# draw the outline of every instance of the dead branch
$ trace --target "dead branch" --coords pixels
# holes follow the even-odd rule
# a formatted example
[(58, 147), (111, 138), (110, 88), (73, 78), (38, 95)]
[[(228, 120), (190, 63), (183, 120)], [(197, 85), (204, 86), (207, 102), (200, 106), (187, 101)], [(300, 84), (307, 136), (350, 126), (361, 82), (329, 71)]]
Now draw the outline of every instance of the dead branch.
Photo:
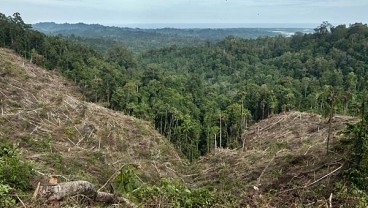
[(155, 162), (154, 160), (153, 163), (152, 161), (153, 166), (159, 175), (160, 178), (161, 176), (161, 174), (157, 167), (156, 163)]
[(29, 135), (31, 135), (35, 132), (37, 131), (38, 127), (37, 125), (32, 131), (32, 133), (31, 131)]
[[(73, 109), (74, 109), (73, 106), (66, 101), (64, 99), (64, 103), (65, 103), (71, 107)], [(69, 110), (67, 107), (65, 108), (68, 110)], [(66, 105), (65, 104), (65, 106), (66, 106)]]
[[(55, 127), (57, 127), (59, 126), (55, 124), (48, 119), (43, 120), (45, 119), (41, 119), (41, 121), (46, 121), (51, 124)], [(49, 113), (47, 114), (49, 115)], [(48, 116), (48, 117), (49, 117), (50, 116)]]
[(9, 99), (9, 97), (1, 91), (0, 92), (3, 96), (4, 95), (5, 98)]
[(44, 129), (40, 127), (42, 124), (34, 121), (34, 123), (31, 119), (27, 119), (22, 117), (18, 115), (20, 117), (18, 118), (26, 122), (27, 122), (32, 125), (38, 128), (36, 129), (38, 130), (49, 133), (52, 131), (45, 129)]
[(340, 166), (331, 172), (323, 176), (311, 183), (307, 185), (301, 186), (294, 188), (289, 189), (282, 191), (278, 192), (278, 194), (284, 193), (287, 192), (296, 190), (301, 189), (306, 189), (321, 181), (322, 180), (338, 171), (339, 170), (344, 166), (342, 165)]
[(83, 136), (80, 132), (76, 126), (73, 126), (79, 134), (82, 138)]
[(19, 87), (13, 85), (9, 83), (7, 83), (8, 85), (20, 90), (24, 92), (25, 92), (27, 91)]
[(74, 120), (70, 119), (63, 111), (63, 114), (68, 120), (72, 122)]
[(272, 159), (271, 159), (267, 165), (263, 170), (257, 180), (257, 186), (261, 185), (260, 184), (261, 179), (263, 175), (273, 161), (276, 157), (278, 153), (282, 151), (283, 150), (278, 150), (280, 151), (276, 152)]
[(201, 175), (199, 174), (191, 174), (187, 175), (182, 175), (182, 177), (191, 177)]
[(341, 169), (343, 165), (340, 166), (336, 169), (320, 178), (310, 184), (305, 186), (305, 187), (309, 187), (315, 184), (329, 176)]
[(17, 194), (15, 195), (16, 197), (21, 203), (24, 208), (26, 208), (26, 206), (22, 200), (21, 200)]
[[(100, 191), (101, 190), (109, 183), (114, 179), (115, 179), (115, 178), (120, 171), (120, 169), (116, 171), (110, 176), (110, 178), (96, 191)], [(124, 166), (123, 164), (122, 169)]]
[(72, 140), (67, 137), (68, 140), (75, 146), (77, 146)]
[(33, 200), (35, 200), (37, 197), (40, 187), (40, 182), (38, 182), (37, 186), (33, 194), (32, 199)]
[(164, 164), (167, 169), (175, 173), (178, 173), (176, 171), (169, 167), (168, 167), (166, 163)]
[(86, 138), (90, 138), (94, 131), (94, 129), (92, 129), (92, 130), (88, 137)]
[(305, 155), (306, 155), (312, 146), (313, 145), (310, 145), (304, 154)]
[[(40, 104), (40, 102), (36, 97), (35, 95), (29, 92), (34, 99), (35, 99), (38, 104)], [(42, 100), (43, 102), (45, 101), (43, 100)], [(42, 96), (43, 96), (43, 95), (42, 94)]]
[(78, 146), (85, 138), (86, 137), (82, 137), (81, 140), (80, 138), (76, 144)]
[(270, 129), (274, 126), (276, 125), (285, 119), (286, 118), (282, 118), (280, 119), (276, 122), (270, 125), (266, 126), (266, 127), (259, 130), (260, 131), (258, 132), (263, 131)]
[(332, 202), (333, 194), (331, 192), (329, 199), (329, 208), (332, 208)]
[[(107, 184), (111, 182), (124, 167), (128, 165), (131, 165), (136, 167), (136, 165), (134, 164), (125, 164), (123, 165), (113, 173), (110, 177), (105, 183), (106, 184), (102, 184), (104, 185), (100, 187), (97, 191), (99, 191), (103, 189)], [(116, 161), (115, 163), (117, 163)]]

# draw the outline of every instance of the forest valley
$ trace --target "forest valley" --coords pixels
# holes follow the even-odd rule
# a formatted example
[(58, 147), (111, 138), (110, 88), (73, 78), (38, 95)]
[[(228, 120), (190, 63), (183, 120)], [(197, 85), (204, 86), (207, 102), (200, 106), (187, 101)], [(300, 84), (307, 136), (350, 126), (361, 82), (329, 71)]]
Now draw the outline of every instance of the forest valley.
[(15, 13), (12, 17), (0, 13), (0, 47), (12, 49), (31, 63), (59, 73), (79, 86), (85, 99), (103, 106), (149, 122), (174, 145), (181, 155), (193, 161), (201, 156), (215, 152), (215, 148), (227, 148), (232, 149), (243, 148), (248, 144), (243, 133), (248, 131), (250, 125), (283, 112), (298, 111), (320, 114), (326, 119), (338, 114), (363, 118), (359, 123), (349, 125), (349, 131), (353, 139), (349, 144), (354, 153), (352, 169), (349, 173), (353, 181), (361, 185), (361, 190), (366, 190), (367, 180), (363, 173), (368, 168), (366, 99), (368, 83), (368, 26), (360, 23), (333, 26), (326, 22), (317, 27), (314, 33), (306, 34), (298, 32), (291, 37), (261, 37), (250, 39), (229, 36), (219, 41), (208, 41), (193, 45), (185, 46), (170, 45), (157, 49), (148, 49), (136, 54), (118, 43), (104, 51), (87, 45), (85, 39), (82, 44), (77, 38), (65, 36), (48, 36), (35, 30), (23, 21), (19, 13)]

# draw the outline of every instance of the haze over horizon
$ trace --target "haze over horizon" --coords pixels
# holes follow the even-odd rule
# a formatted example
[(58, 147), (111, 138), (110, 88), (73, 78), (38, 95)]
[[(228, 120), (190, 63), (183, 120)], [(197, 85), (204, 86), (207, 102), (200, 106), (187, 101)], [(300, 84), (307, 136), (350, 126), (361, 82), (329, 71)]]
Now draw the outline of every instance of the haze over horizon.
[(368, 0), (308, 0), (204, 0), (200, 1), (190, 0), (177, 0), (173, 1), (157, 0), (107, 0), (103, 1), (91, 0), (1, 0), (0, 4), (1, 12), (11, 16), (15, 12), (19, 12), (27, 23), (49, 22), (64, 23), (77, 23), (82, 22), (88, 24), (99, 24), (113, 26), (119, 26), (149, 28), (174, 27), (179, 28), (189, 28), (210, 27), (215, 28), (238, 27), (316, 27), (324, 21), (327, 21), (334, 25), (343, 24), (350, 24), (358, 22), (368, 23), (368, 15), (366, 11), (368, 8)]
[(132, 23), (130, 24), (117, 24), (113, 25), (107, 24), (106, 26), (128, 27), (133, 28), (151, 29), (164, 28), (190, 29), (203, 28), (211, 28), (215, 29), (226, 28), (314, 28), (322, 23), (135, 23), (137, 24)]

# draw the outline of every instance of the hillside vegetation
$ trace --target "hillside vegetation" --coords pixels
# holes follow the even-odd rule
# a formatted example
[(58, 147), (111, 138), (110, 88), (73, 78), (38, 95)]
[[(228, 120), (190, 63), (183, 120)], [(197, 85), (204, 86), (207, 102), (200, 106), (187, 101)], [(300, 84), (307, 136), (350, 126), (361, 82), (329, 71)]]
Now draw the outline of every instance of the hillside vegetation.
[[(368, 127), (366, 110), (368, 47), (368, 26), (360, 23), (333, 26), (325, 22), (315, 29), (313, 34), (298, 33), (291, 37), (269, 37), (247, 39), (231, 36), (217, 42), (209, 42), (193, 46), (171, 46), (153, 50), (137, 55), (124, 47), (116, 46), (103, 53), (74, 39), (46, 35), (34, 30), (21, 19), (19, 12), (10, 17), (0, 14), (0, 46), (7, 48), (0, 50), (0, 99), (1, 103), (0, 138), (0, 206), (10, 206), (25, 200), (28, 204), (35, 182), (45, 180), (49, 174), (59, 175), (62, 180), (86, 179), (107, 191), (124, 196), (143, 207), (269, 207), (332, 206), (367, 207), (368, 139)], [(61, 203), (83, 206), (104, 206), (78, 196)], [(30, 203), (36, 207), (46, 205), (42, 202)]]
[(208, 28), (204, 29), (199, 28), (183, 29), (168, 28), (156, 29), (147, 29), (120, 27), (112, 27), (95, 24), (92, 25), (80, 23), (76, 24), (70, 24), (66, 23), (62, 24), (58, 24), (51, 22), (45, 22), (32, 25), (33, 28), (48, 35), (61, 35), (66, 38), (90, 45), (103, 52), (106, 51), (115, 45), (123, 45), (127, 47), (132, 51), (136, 53), (141, 53), (151, 49), (157, 49), (173, 45), (180, 46), (192, 46), (205, 43), (206, 42), (218, 41), (230, 35), (232, 35), (244, 38), (255, 38), (263, 36), (276, 36), (284, 33), (305, 32), (311, 32), (311, 29), (301, 28), (240, 28), (218, 29), (212, 29)]

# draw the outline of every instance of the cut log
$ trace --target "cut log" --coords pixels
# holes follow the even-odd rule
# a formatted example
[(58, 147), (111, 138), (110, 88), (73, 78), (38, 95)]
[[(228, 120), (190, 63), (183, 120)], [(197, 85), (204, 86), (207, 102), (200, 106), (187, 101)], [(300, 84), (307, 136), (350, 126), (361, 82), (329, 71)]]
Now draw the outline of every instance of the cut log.
[(86, 181), (75, 181), (71, 182), (60, 183), (55, 185), (50, 184), (48, 185), (42, 185), (39, 190), (39, 196), (48, 202), (60, 201), (67, 197), (79, 195), (83, 195), (95, 201), (109, 203), (119, 203), (132, 208), (136, 208), (137, 206), (124, 197), (118, 197), (114, 194), (103, 192), (98, 192), (90, 182)]
[(123, 197), (118, 197), (115, 195), (110, 193), (102, 192), (97, 192), (96, 201), (101, 202), (110, 203), (114, 203), (123, 204), (129, 207), (136, 208), (137, 206), (125, 198)]

